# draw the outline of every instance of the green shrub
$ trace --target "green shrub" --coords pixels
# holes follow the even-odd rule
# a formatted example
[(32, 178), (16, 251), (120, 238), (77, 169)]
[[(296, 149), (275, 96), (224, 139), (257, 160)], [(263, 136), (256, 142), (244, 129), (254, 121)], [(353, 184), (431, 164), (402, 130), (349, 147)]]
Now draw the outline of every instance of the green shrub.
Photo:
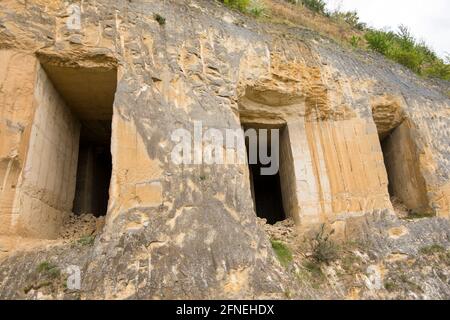
[(339, 20), (343, 21), (347, 23), (352, 27), (362, 31), (366, 29), (366, 24), (360, 21), (360, 17), (358, 15), (356, 11), (354, 11), (342, 12), (336, 11), (331, 14), (331, 17), (335, 19), (335, 20)]
[(371, 29), (366, 32), (365, 38), (370, 49), (382, 54), (398, 63), (403, 65), (418, 74), (428, 77), (433, 77), (446, 80), (450, 80), (450, 59), (446, 57), (446, 61), (439, 58), (424, 42), (417, 42), (407, 27), (400, 25), (398, 32), (377, 30)]
[(224, 4), (230, 7), (238, 10), (244, 12), (246, 12), (249, 6), (250, 2), (250, 0), (221, 0)]
[(331, 230), (327, 235), (325, 232), (325, 226), (323, 223), (320, 230), (316, 235), (313, 248), (312, 258), (318, 263), (325, 263), (327, 264), (334, 260), (338, 258), (338, 249), (335, 243), (330, 240), (330, 236), (334, 234), (334, 230)]
[(432, 78), (438, 78), (450, 81), (450, 63), (446, 63), (443, 61), (439, 59), (438, 59), (433, 63), (428, 64), (424, 67), (423, 71), (424, 75), (425, 75)]
[(361, 42), (361, 38), (357, 36), (352, 36), (352, 38), (350, 40), (350, 44), (355, 48), (359, 47)]
[(61, 272), (59, 268), (55, 265), (49, 262), (45, 261), (38, 265), (36, 269), (38, 273), (54, 278), (59, 277)]
[(405, 50), (412, 50), (416, 49), (415, 47), (417, 46), (415, 38), (412, 35), (410, 31), (406, 26), (402, 25), (401, 24), (398, 28), (399, 30), (396, 34), (394, 38), (395, 41), (398, 45), (401, 48)]
[(321, 0), (302, 0), (303, 5), (314, 12), (326, 15), (326, 5), (325, 1)]
[(393, 47), (388, 54), (388, 57), (412, 70), (417, 73), (421, 73), (421, 67), (423, 63), (423, 56), (415, 50), (409, 50), (404, 48), (398, 47)]
[(284, 267), (286, 267), (292, 262), (293, 258), (291, 251), (289, 249), (283, 242), (275, 240), (271, 240), (271, 244), (273, 249), (276, 254), (279, 261)]
[[(443, 79), (450, 82), (450, 57), (443, 59), (439, 58), (433, 50), (424, 43), (416, 40), (409, 28), (403, 25), (399, 26), (397, 31), (380, 30), (367, 27), (365, 23), (361, 22), (357, 12), (353, 11), (343, 12), (335, 11), (331, 14), (326, 8), (326, 1), (322, 0), (284, 0), (287, 2), (298, 5), (301, 4), (314, 12), (327, 16), (335, 20), (344, 21), (353, 28), (363, 32), (368, 48), (379, 53), (396, 62), (403, 65), (418, 74), (426, 77)], [(353, 47), (360, 47), (363, 39), (354, 35), (348, 40)]]
[(393, 36), (392, 33), (387, 32), (378, 30), (370, 30), (365, 34), (365, 38), (367, 42), (370, 49), (382, 54), (386, 55), (391, 45)]
[(266, 9), (263, 3), (258, 0), (254, 0), (252, 1), (248, 11), (254, 16), (257, 17), (261, 16), (266, 10)]
[(154, 18), (158, 23), (160, 26), (164, 26), (166, 22), (166, 19), (162, 16), (161, 15), (156, 13), (155, 15), (154, 13)]
[(44, 261), (39, 264), (36, 269), (38, 273), (46, 272), (56, 267), (56, 266), (51, 263), (47, 261)]

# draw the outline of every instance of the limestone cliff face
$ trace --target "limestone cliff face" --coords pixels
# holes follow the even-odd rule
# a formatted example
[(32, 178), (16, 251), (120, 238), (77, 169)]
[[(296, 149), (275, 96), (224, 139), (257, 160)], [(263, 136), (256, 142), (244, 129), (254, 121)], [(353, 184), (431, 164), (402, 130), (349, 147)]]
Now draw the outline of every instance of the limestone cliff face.
[[(36, 253), (19, 253), (3, 261), (0, 297), (17, 298), (16, 288), (28, 280), (26, 274), (15, 283), (10, 274), (16, 267), (33, 269), (33, 263), (56, 255), (62, 265), (79, 265), (82, 270), (83, 297), (132, 298), (282, 297), (289, 279), (274, 258), (268, 239), (256, 222), (247, 165), (175, 165), (169, 158), (175, 143), (170, 139), (172, 131), (181, 128), (193, 132), (193, 121), (202, 121), (203, 128), (234, 129), (247, 125), (284, 127), (280, 172), (285, 213), (295, 221), (298, 232), (306, 234), (324, 223), (336, 230), (339, 236), (352, 239), (371, 214), (393, 214), (389, 190), (412, 211), (448, 218), (450, 214), (449, 100), (442, 87), (422, 80), (406, 70), (375, 55), (347, 50), (309, 31), (259, 23), (227, 9), (212, 1), (85, 1), (70, 8), (62, 1), (7, 1), (0, 2), (0, 174), (2, 186), (0, 197), (0, 235), (55, 239), (71, 209), (74, 193), (78, 148), (75, 141), (80, 135), (79, 123), (74, 115), (47, 111), (81, 104), (77, 117), (90, 121), (89, 102), (102, 111), (110, 88), (115, 89), (112, 113), (111, 147), (112, 171), (105, 227), (92, 248), (74, 249), (69, 246), (54, 246)], [(117, 74), (116, 84), (108, 83), (109, 74)], [(155, 13), (165, 18), (165, 24), (157, 23)], [(89, 100), (80, 99), (80, 94), (89, 94)]]

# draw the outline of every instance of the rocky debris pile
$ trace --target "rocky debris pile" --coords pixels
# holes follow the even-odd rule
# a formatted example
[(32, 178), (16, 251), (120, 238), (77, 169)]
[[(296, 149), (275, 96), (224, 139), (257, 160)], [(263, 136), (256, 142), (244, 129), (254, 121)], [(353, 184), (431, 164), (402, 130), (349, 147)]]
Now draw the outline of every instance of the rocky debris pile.
[(69, 217), (66, 221), (64, 225), (61, 229), (60, 238), (67, 240), (79, 239), (83, 237), (96, 235), (100, 233), (103, 228), (104, 222), (104, 217), (98, 217), (98, 218), (91, 214), (87, 214), (77, 215), (71, 213)]
[(295, 222), (291, 219), (287, 219), (283, 221), (278, 222), (274, 225), (268, 224), (266, 219), (258, 218), (258, 223), (264, 228), (270, 239), (287, 241), (292, 240), (297, 237), (297, 233), (295, 231)]
[(293, 256), (299, 258), (303, 258), (307, 256), (311, 255), (311, 241), (304, 237), (296, 230), (295, 223), (291, 218), (278, 222), (274, 225), (268, 224), (266, 219), (258, 218), (258, 222), (263, 228), (271, 241), (280, 241), (287, 245), (292, 252)]
[[(378, 227), (380, 237), (370, 243), (363, 240), (354, 241), (336, 242), (331, 238), (323, 237), (319, 240), (309, 240), (297, 234), (294, 222), (290, 219), (271, 225), (266, 223), (266, 219), (258, 219), (258, 223), (262, 226), (272, 243), (281, 242), (289, 252), (290, 260), (284, 267), (299, 286), (300, 290), (286, 290), (286, 297), (294, 299), (431, 299), (448, 299), (450, 295), (449, 279), (450, 273), (450, 248), (448, 242), (448, 224), (446, 220), (435, 218), (408, 220), (395, 218), (396, 227), (388, 230), (399, 230), (404, 232), (380, 232), (387, 229), (387, 225)], [(393, 198), (393, 205), (398, 215), (408, 216), (408, 212), (400, 202)], [(276, 245), (273, 250), (278, 254)]]
[(409, 213), (408, 209), (404, 203), (399, 199), (396, 197), (391, 197), (391, 202), (396, 213), (399, 218), (407, 218)]

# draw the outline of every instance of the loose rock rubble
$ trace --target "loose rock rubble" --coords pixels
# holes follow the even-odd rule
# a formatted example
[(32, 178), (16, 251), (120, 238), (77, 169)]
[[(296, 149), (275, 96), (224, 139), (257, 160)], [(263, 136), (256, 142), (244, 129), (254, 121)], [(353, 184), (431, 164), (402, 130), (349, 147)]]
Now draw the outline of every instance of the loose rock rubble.
[(273, 225), (268, 224), (266, 219), (258, 218), (258, 222), (264, 229), (268, 235), (270, 239), (281, 240), (291, 243), (294, 239), (298, 237), (297, 233), (295, 231), (295, 222), (291, 219), (287, 219), (283, 221), (278, 222)]
[[(265, 219), (258, 219), (258, 223), (262, 226), (271, 241), (281, 242), (288, 248), (292, 256), (292, 261), (284, 268), (296, 278), (295, 285), (300, 286), (295, 289), (286, 289), (286, 297), (292, 299), (431, 299), (435, 298), (446, 299), (450, 298), (450, 290), (448, 284), (450, 273), (450, 247), (443, 227), (441, 232), (433, 235), (435, 239), (427, 242), (426, 234), (431, 235), (426, 229), (429, 223), (440, 223), (425, 219), (405, 219), (408, 215), (408, 211), (403, 209), (402, 204), (394, 199), (394, 209), (403, 211), (395, 212), (401, 219), (394, 218), (393, 222), (398, 226), (389, 229), (385, 236), (381, 236), (377, 239), (368, 242), (358, 241), (346, 241), (333, 244), (338, 255), (326, 262), (317, 261), (314, 255), (317, 248), (317, 241), (300, 237), (296, 231), (294, 222), (290, 219), (272, 225), (268, 224)], [(416, 239), (416, 243), (412, 244), (405, 239), (410, 236)], [(391, 230), (405, 230), (393, 236)], [(441, 223), (447, 224), (443, 219)], [(328, 241), (334, 242), (332, 238)]]
[(104, 223), (104, 217), (100, 217), (96, 218), (94, 215), (90, 214), (74, 215), (76, 214), (71, 213), (69, 217), (65, 223), (60, 234), (60, 238), (67, 240), (79, 239), (86, 236), (90, 236), (95, 235), (100, 233), (103, 227)]
[(395, 211), (397, 214), (399, 218), (406, 218), (408, 215), (408, 209), (399, 199), (395, 197), (391, 197), (391, 201)]
[[(33, 276), (41, 263), (48, 262), (47, 271), (77, 266), (82, 270), (81, 294), (83, 299), (151, 299), (386, 298), (387, 287), (395, 297), (411, 298), (395, 288), (405, 288), (420, 298), (450, 298), (450, 287), (444, 262), (450, 243), (449, 209), (450, 203), (448, 84), (433, 84), (376, 54), (344, 47), (313, 30), (255, 19), (224, 7), (219, 1), (147, 0), (141, 4), (124, 1), (85, 1), (79, 2), (80, 26), (71, 29), (72, 16), (66, 14), (69, 2), (36, 0), (32, 1), (0, 1), (0, 99), (2, 106), (0, 168), (4, 178), (0, 219), (0, 234), (34, 235), (47, 241), (12, 239), (0, 240), (0, 299), (39, 299), (42, 275)], [(197, 163), (194, 149), (194, 165), (175, 165), (172, 156), (176, 143), (171, 137), (180, 130), (187, 130), (195, 140), (198, 120), (205, 130), (216, 129), (222, 133), (248, 126), (287, 129), (281, 138), (280, 187), (284, 203), (299, 226), (289, 220), (257, 228), (254, 193), (249, 182), (250, 171), (242, 163), (224, 165)], [(75, 178), (66, 171), (69, 164), (75, 170), (73, 140), (66, 137), (68, 111), (77, 108), (98, 111), (92, 97), (91, 75), (106, 72), (113, 85), (114, 113), (111, 130), (112, 177), (110, 181), (107, 226), (100, 237), (96, 237), (104, 221), (88, 215), (65, 219), (65, 212), (71, 210)], [(413, 220), (392, 218), (385, 212), (392, 211), (387, 185), (390, 181), (382, 160), (386, 154), (403, 155), (404, 161), (391, 161), (396, 181), (420, 181), (417, 191), (437, 217)], [(296, 228), (314, 228), (316, 223), (328, 223), (355, 241), (353, 221), (362, 222), (366, 242), (360, 247), (346, 243), (336, 260), (318, 263), (313, 245)], [(392, 129), (388, 151), (384, 155), (380, 141)], [(68, 298), (65, 291), (55, 284), (51, 298)], [(440, 251), (423, 257), (422, 251), (434, 245)], [(163, 26), (155, 20), (155, 12), (166, 20)], [(397, 166), (411, 169), (411, 174), (396, 170)], [(106, 123), (95, 120), (96, 126), (106, 129)], [(398, 275), (390, 266), (398, 262)], [(411, 198), (405, 187), (399, 193)], [(285, 253), (283, 264), (279, 261), (280, 251)], [(42, 139), (33, 134), (40, 127)], [(421, 275), (424, 266), (432, 268)], [(49, 143), (49, 136), (59, 143)], [(31, 290), (23, 297), (24, 288)]]

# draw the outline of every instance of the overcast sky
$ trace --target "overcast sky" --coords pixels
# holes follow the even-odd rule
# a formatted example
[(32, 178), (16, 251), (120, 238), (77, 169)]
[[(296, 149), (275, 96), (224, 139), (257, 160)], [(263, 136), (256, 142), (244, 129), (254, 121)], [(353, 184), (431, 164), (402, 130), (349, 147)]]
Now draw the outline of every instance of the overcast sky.
[(423, 40), (439, 54), (443, 58), (446, 53), (450, 54), (450, 0), (325, 0), (328, 4), (328, 9), (333, 10), (340, 6), (341, 11), (345, 11), (356, 10), (362, 21), (373, 27), (380, 28), (388, 27), (395, 31), (400, 23), (409, 27), (415, 37), (420, 40)]

